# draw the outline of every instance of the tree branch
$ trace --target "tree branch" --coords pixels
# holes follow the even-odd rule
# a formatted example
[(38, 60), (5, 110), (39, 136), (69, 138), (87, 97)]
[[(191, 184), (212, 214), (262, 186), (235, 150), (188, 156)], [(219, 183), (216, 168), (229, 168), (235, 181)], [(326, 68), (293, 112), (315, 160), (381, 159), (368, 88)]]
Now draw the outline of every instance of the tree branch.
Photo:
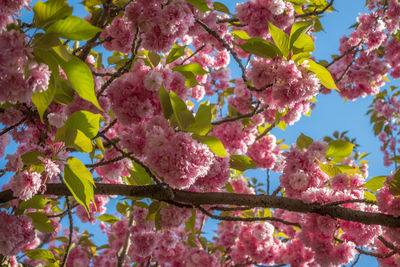
[[(241, 194), (222, 192), (207, 192), (203, 193), (172, 189), (167, 189), (159, 185), (133, 186), (118, 184), (105, 184), (97, 183), (94, 192), (97, 195), (115, 195), (137, 197), (150, 198), (161, 201), (172, 201), (189, 204), (194, 206), (205, 205), (231, 205), (268, 208), (277, 208), (295, 212), (306, 213), (314, 213), (322, 215), (327, 215), (333, 218), (357, 222), (370, 225), (378, 225), (396, 228), (400, 228), (400, 220), (393, 216), (380, 213), (376, 213), (360, 211), (338, 206), (327, 206), (317, 203), (306, 203), (297, 199), (293, 199), (277, 196)], [(46, 195), (58, 195), (60, 196), (71, 195), (69, 189), (63, 184), (47, 184)], [(2, 203), (15, 199), (11, 190), (0, 192), (0, 203)]]
[(295, 18), (302, 18), (314, 15), (319, 15), (324, 13), (327, 9), (331, 7), (334, 1), (335, 0), (331, 0), (329, 4), (322, 9), (323, 10), (317, 11), (315, 9), (315, 11), (299, 15), (296, 15)]

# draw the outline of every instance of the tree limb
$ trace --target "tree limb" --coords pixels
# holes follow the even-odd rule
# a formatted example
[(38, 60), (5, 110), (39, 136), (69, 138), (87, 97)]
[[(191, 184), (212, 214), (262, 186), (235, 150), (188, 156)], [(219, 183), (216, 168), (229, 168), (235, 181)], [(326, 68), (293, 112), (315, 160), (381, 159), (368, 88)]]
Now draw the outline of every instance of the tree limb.
[[(381, 213), (375, 213), (355, 210), (339, 206), (327, 206), (317, 203), (306, 203), (300, 200), (287, 198), (279, 196), (258, 195), (229, 193), (225, 192), (207, 192), (203, 193), (172, 189), (168, 189), (159, 185), (133, 186), (118, 184), (105, 184), (97, 183), (94, 192), (97, 195), (115, 195), (137, 197), (150, 198), (161, 201), (172, 201), (189, 204), (194, 206), (205, 205), (236, 205), (241, 206), (284, 209), (288, 211), (304, 213), (314, 213), (322, 215), (327, 215), (335, 219), (339, 219), (357, 222), (369, 225), (378, 225), (396, 228), (400, 228), (400, 220), (395, 217)], [(46, 195), (56, 195), (63, 196), (72, 194), (65, 184), (47, 184)], [(2, 203), (15, 199), (11, 190), (0, 192), (0, 203)]]

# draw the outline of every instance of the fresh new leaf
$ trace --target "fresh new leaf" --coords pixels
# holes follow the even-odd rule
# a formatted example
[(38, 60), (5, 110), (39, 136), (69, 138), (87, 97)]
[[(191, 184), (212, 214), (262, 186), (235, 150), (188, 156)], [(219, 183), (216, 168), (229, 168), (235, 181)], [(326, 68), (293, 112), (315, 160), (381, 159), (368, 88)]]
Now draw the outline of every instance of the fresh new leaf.
[(290, 52), (289, 41), (289, 37), (287, 34), (277, 27), (270, 23), (269, 24), (269, 31), (276, 45), (279, 49), (285, 58), (286, 57), (288, 56)]
[(366, 200), (373, 201), (377, 201), (376, 196), (370, 192), (366, 191), (364, 191), (364, 197)]
[(94, 183), (93, 178), (91, 173), (79, 159), (73, 157), (69, 157), (67, 161), (68, 165), (65, 165), (64, 172), (64, 181), (70, 191), (78, 203), (82, 204), (85, 208), (89, 216), (89, 207), (91, 200), (94, 205)]
[(353, 150), (354, 144), (351, 143), (343, 140), (333, 140), (335, 141), (331, 141), (328, 145), (328, 148), (326, 152), (326, 156), (330, 158), (339, 158), (337, 159), (345, 158), (350, 156)]
[(52, 33), (52, 32), (56, 33), (60, 37), (65, 39), (76, 40), (88, 40), (94, 37), (97, 33), (102, 31), (102, 29), (92, 25), (87, 21), (81, 18), (73, 16), (69, 16), (64, 19), (59, 20), (54, 23), (47, 29), (47, 33)]
[(314, 43), (312, 39), (309, 35), (305, 34), (300, 34), (300, 35), (293, 45), (293, 52), (294, 54), (307, 53), (314, 51), (315, 49)]
[(33, 103), (36, 107), (40, 117), (42, 124), (43, 122), (43, 116), (47, 108), (53, 100), (56, 93), (56, 89), (54, 85), (54, 80), (50, 79), (50, 82), (48, 87), (47, 90), (41, 92), (37, 92), (33, 93), (32, 97), (32, 101)]
[(34, 249), (29, 249), (25, 250), (26, 256), (34, 260), (42, 260), (48, 263), (50, 262), (54, 262), (56, 260), (54, 254), (50, 251), (46, 249), (38, 248)]
[(251, 38), (245, 41), (247, 41), (248, 42), (239, 45), (246, 53), (253, 54), (260, 57), (267, 58), (272, 58), (276, 56), (282, 55), (280, 51), (276, 46), (269, 42), (263, 39), (259, 38)]
[(296, 144), (298, 148), (302, 149), (306, 149), (313, 143), (313, 139), (307, 136), (302, 133), (297, 139)]
[(192, 214), (190, 218), (185, 222), (185, 230), (186, 232), (193, 231), (194, 231), (195, 227), (196, 219), (196, 210), (194, 209), (192, 209)]
[(371, 191), (375, 192), (384, 186), (384, 183), (386, 179), (386, 176), (377, 176), (370, 179), (363, 185), (361, 186)]
[(203, 12), (206, 12), (211, 10), (208, 6), (206, 0), (187, 0), (185, 1), (191, 4), (199, 10)]
[(120, 220), (116, 217), (110, 214), (104, 214), (96, 218), (98, 219), (103, 222), (104, 222), (108, 223), (113, 224), (118, 221)]
[(258, 165), (258, 164), (248, 157), (243, 155), (234, 155), (230, 156), (230, 168), (232, 168), (241, 171), (245, 171), (249, 169), (255, 169)]
[(195, 75), (203, 75), (208, 73), (207, 71), (203, 69), (199, 63), (188, 63), (190, 64), (180, 65), (173, 68), (172, 69), (172, 70), (180, 72), (189, 72), (194, 74)]
[(59, 38), (56, 33), (38, 33), (34, 36), (35, 38), (33, 42), (33, 47), (37, 48), (48, 49), (52, 47), (59, 46), (61, 45), (61, 43)]
[(195, 122), (195, 118), (193, 116), (192, 112), (189, 111), (184, 101), (181, 99), (179, 97), (175, 92), (171, 91), (169, 95), (170, 95), (170, 99), (172, 108), (175, 116), (176, 121), (178, 122), (179, 126), (182, 130), (184, 130), (188, 127)]
[(318, 79), (320, 79), (321, 84), (325, 86), (326, 88), (330, 89), (334, 89), (338, 90), (338, 89), (331, 75), (327, 69), (326, 68), (310, 59), (303, 59), (299, 60), (300, 65), (301, 64), (305, 67), (310, 71), (315, 73)]
[(65, 124), (65, 127), (79, 130), (84, 133), (87, 137), (91, 139), (95, 137), (97, 135), (99, 128), (100, 119), (103, 117), (99, 114), (95, 114), (88, 111), (81, 110), (72, 114), (67, 120)]
[(222, 157), (226, 157), (227, 156), (226, 151), (222, 143), (218, 138), (211, 136), (202, 136), (194, 134), (191, 136), (196, 140), (208, 146), (212, 152), (218, 156)]
[(298, 39), (300, 35), (306, 33), (311, 27), (313, 23), (311, 22), (313, 21), (299, 21), (301, 22), (297, 22), (292, 25), (291, 31), (289, 39), (289, 44), (291, 50), (295, 41)]
[(39, 1), (35, 4), (33, 8), (34, 14), (34, 22), (38, 28), (45, 28), (49, 25), (57, 20), (64, 18), (72, 14), (73, 8), (68, 5), (65, 0), (50, 0), (45, 3)]
[(30, 151), (22, 155), (21, 158), (22, 162), (26, 165), (37, 164), (35, 163), (39, 163), (42, 161), (38, 158), (41, 157), (46, 158), (46, 156), (43, 152), (36, 150), (32, 150), (34, 151)]
[(163, 114), (166, 119), (169, 119), (173, 113), (173, 109), (171, 104), (170, 97), (168, 93), (165, 89), (163, 85), (161, 85), (161, 87), (159, 90), (159, 97), (162, 109)]
[(45, 205), (51, 200), (43, 198), (43, 196), (41, 195), (36, 195), (31, 198), (31, 199), (23, 201), (20, 202), (19, 207), (20, 210), (25, 210), (30, 208), (35, 209), (42, 209), (46, 206)]
[(148, 53), (148, 57), (153, 66), (156, 67), (159, 63), (161, 59), (161, 57), (156, 53), (151, 51)]
[(320, 162), (319, 161), (319, 166), (322, 171), (332, 178), (342, 173), (342, 171), (336, 166), (328, 164), (324, 164)]
[(231, 34), (237, 38), (243, 40), (247, 40), (252, 38), (248, 35), (248, 33), (247, 32), (240, 30), (234, 30), (236, 31), (231, 31)]
[(214, 10), (222, 12), (227, 14), (231, 14), (228, 7), (222, 3), (220, 2), (214, 2), (213, 4)]
[(154, 182), (153, 180), (144, 168), (139, 164), (135, 162), (132, 162), (134, 169), (128, 169), (129, 172), (137, 185), (145, 185), (154, 184)]
[(195, 122), (187, 128), (187, 131), (190, 132), (200, 135), (204, 135), (208, 133), (212, 127), (211, 123), (212, 115), (211, 106), (207, 103), (203, 103), (205, 102), (201, 103), (196, 114), (195, 118)]
[(92, 152), (93, 148), (93, 147), (91, 139), (86, 136), (83, 132), (77, 129), (71, 128), (67, 128), (65, 125), (57, 130), (55, 141), (60, 142), (58, 141), (63, 141), (67, 147), (75, 148), (79, 151), (86, 153)]
[(166, 64), (172, 63), (173, 62), (177, 59), (181, 57), (181, 56), (185, 54), (185, 50), (186, 46), (182, 46), (174, 45), (173, 46), (168, 55), (166, 59)]
[(95, 93), (94, 86), (94, 82), (92, 74), (88, 66), (78, 58), (73, 55), (70, 60), (66, 61), (60, 58), (59, 57), (60, 64), (67, 76), (71, 84), (80, 97), (90, 102), (94, 105), (100, 110), (103, 111), (99, 104)]
[(55, 230), (50, 221), (48, 217), (44, 214), (40, 212), (31, 212), (33, 213), (29, 213), (25, 214), (28, 216), (32, 219), (32, 223), (34, 227), (38, 230), (43, 233), (47, 233), (54, 232)]

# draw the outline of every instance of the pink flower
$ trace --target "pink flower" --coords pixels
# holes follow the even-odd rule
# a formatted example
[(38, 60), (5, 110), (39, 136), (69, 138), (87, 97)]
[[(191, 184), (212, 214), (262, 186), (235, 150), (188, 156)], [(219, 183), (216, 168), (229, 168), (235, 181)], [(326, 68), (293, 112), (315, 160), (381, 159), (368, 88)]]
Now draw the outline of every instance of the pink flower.
[(22, 200), (27, 200), (33, 197), (39, 190), (41, 186), (41, 176), (39, 173), (35, 172), (29, 172), (26, 170), (14, 175), (11, 180), (11, 188), (13, 192), (13, 195), (17, 197)]
[(26, 244), (34, 240), (35, 234), (30, 218), (24, 215), (17, 216), (5, 213), (4, 211), (0, 211), (0, 222), (1, 220), (0, 229), (0, 254), (7, 256), (17, 255)]

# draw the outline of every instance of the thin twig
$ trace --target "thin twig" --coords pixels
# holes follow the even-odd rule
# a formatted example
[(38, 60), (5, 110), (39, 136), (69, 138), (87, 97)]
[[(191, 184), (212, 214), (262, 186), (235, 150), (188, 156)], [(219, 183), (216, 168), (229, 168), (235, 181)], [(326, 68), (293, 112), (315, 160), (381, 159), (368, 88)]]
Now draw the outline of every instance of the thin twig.
[(210, 217), (215, 219), (227, 221), (243, 221), (247, 222), (262, 221), (271, 221), (278, 222), (282, 223), (286, 225), (290, 225), (295, 226), (301, 228), (301, 224), (294, 222), (289, 222), (279, 218), (271, 217), (248, 217), (244, 218), (242, 217), (222, 216), (213, 214), (209, 212), (205, 209), (199, 205), (196, 205), (196, 208), (200, 210), (201, 212)]
[(88, 168), (95, 168), (101, 166), (107, 165), (111, 163), (112, 163), (125, 159), (126, 157), (127, 156), (123, 155), (106, 161), (100, 161), (94, 164), (86, 164), (84, 165)]
[(388, 258), (394, 255), (396, 253), (393, 251), (387, 254), (382, 254), (371, 252), (365, 251), (361, 249), (356, 247), (355, 249), (360, 253), (366, 255), (371, 256), (382, 259)]
[(359, 253), (356, 258), (356, 259), (350, 267), (354, 267), (358, 262), (360, 258), (361, 254), (362, 253)]
[[(131, 233), (130, 229), (133, 224), (134, 218), (134, 214), (131, 210), (129, 217), (128, 225), (127, 230), (125, 236), (124, 244), (122, 249), (119, 255), (118, 256), (118, 267), (120, 267), (124, 266), (125, 261), (128, 249), (129, 249), (130, 245), (130, 233)], [(133, 207), (133, 202), (132, 205)]]
[(216, 121), (212, 122), (211, 124), (215, 126), (215, 125), (219, 125), (228, 122), (236, 121), (245, 118), (250, 118), (257, 114), (258, 114), (268, 109), (268, 106), (263, 107), (265, 108), (258, 109), (259, 103), (257, 103), (257, 104), (253, 111), (248, 113), (239, 115), (234, 117), (229, 117)]
[(188, 60), (194, 56), (198, 53), (207, 46), (205, 45), (207, 44), (204, 44), (188, 57), (184, 59), (180, 65), (182, 65)]
[(141, 39), (138, 40), (139, 33), (139, 29), (137, 26), (135, 36), (132, 45), (132, 53), (131, 57), (122, 67), (118, 69), (118, 71), (113, 74), (102, 86), (97, 94), (97, 98), (99, 98), (104, 92), (111, 83), (116, 79), (121, 76), (125, 73), (129, 71), (132, 65), (132, 64), (136, 57), (138, 49), (141, 43)]
[(66, 196), (66, 201), (68, 214), (69, 222), (69, 234), (68, 243), (66, 249), (61, 266), (61, 267), (65, 267), (66, 265), (72, 243), (73, 227), (73, 220), (70, 205), (68, 198), (68, 196)]
[(296, 15), (295, 18), (302, 18), (310, 16), (323, 14), (327, 9), (331, 7), (334, 1), (335, 0), (331, 0), (329, 4), (322, 9), (323, 10), (317, 11), (315, 9), (315, 11), (299, 15)]
[(27, 120), (28, 116), (25, 117), (18, 122), (16, 123), (15, 124), (3, 129), (0, 133), (0, 137), (1, 136), (8, 132), (17, 127), (21, 124), (26, 120)]

